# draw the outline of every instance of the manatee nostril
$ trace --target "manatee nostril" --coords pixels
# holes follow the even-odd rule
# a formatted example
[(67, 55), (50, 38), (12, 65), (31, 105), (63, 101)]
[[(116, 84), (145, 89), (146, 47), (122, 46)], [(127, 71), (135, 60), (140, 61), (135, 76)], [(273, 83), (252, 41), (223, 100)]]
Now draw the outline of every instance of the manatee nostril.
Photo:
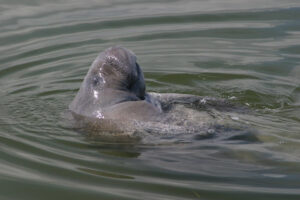
[(98, 80), (97, 77), (94, 77), (93, 80), (93, 86), (97, 85), (98, 84)]
[(98, 76), (95, 76), (92, 81), (93, 86), (97, 86), (99, 83), (103, 82), (102, 78)]

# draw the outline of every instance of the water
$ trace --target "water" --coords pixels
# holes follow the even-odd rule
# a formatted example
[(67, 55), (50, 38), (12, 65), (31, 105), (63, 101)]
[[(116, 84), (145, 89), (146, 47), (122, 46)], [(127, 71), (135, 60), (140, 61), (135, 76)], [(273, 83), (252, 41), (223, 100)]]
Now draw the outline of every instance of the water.
[[(238, 0), (224, 1), (220, 0), (192, 1), (118, 1), (34, 0), (1, 0), (0, 7), (0, 180), (0, 199), (176, 199), (300, 199), (300, 34), (300, 2), (296, 0)], [(156, 145), (111, 143), (91, 140), (66, 125), (64, 114), (75, 95), (91, 63), (100, 51), (115, 44), (122, 45), (134, 51), (145, 74), (148, 91), (184, 93), (231, 99), (240, 104), (247, 104), (254, 112), (250, 115), (230, 117), (247, 124), (257, 131), (259, 142), (253, 141), (205, 139), (187, 143), (175, 143)]]

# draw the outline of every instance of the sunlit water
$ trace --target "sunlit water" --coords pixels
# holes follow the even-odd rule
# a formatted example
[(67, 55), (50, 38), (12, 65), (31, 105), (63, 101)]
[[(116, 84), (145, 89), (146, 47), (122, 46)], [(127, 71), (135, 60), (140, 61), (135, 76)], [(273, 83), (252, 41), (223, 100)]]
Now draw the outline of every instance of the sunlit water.
[[(1, 0), (0, 5), (0, 195), (0, 200), (23, 199), (202, 199), (300, 199), (300, 5), (298, 0), (248, 0), (165, 1), (99, 1), (54, 0)], [(258, 141), (205, 139), (192, 141), (187, 143), (149, 144), (130, 143), (122, 144), (89, 139), (79, 132), (68, 127), (64, 114), (75, 95), (91, 63), (100, 51), (115, 44), (122, 45), (134, 51), (145, 74), (148, 91), (182, 93), (225, 98), (249, 107), (253, 113), (241, 116), (233, 116), (233, 120), (239, 120), (255, 130)]]

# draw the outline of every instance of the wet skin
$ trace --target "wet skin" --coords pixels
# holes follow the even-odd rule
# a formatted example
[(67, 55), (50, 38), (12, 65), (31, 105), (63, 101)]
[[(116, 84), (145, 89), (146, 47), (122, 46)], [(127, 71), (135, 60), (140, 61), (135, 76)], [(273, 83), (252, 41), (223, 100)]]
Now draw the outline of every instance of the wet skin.
[(129, 120), (140, 120), (144, 121), (153, 120), (162, 114), (159, 103), (153, 99), (150, 95), (145, 92), (145, 85), (143, 73), (136, 61), (136, 57), (132, 51), (122, 47), (111, 47), (100, 53), (93, 63), (86, 76), (75, 98), (69, 107), (73, 114), (92, 118), (105, 119), (113, 119), (125, 121)]
[[(229, 112), (244, 112), (244, 108), (222, 99), (192, 95), (165, 93), (167, 94), (153, 93), (146, 93), (144, 78), (142, 71), (136, 60), (135, 54), (126, 48), (116, 46), (107, 49), (103, 52), (99, 54), (92, 64), (76, 96), (69, 107), (73, 116), (76, 120), (76, 125), (87, 129), (91, 132), (103, 135), (103, 132), (109, 132), (109, 135), (121, 132), (129, 135), (142, 131), (161, 134), (171, 135), (191, 133), (201, 135), (209, 135), (212, 129), (215, 129), (215, 120), (219, 118), (220, 113), (213, 114), (215, 110)], [(221, 117), (221, 122), (225, 119)]]

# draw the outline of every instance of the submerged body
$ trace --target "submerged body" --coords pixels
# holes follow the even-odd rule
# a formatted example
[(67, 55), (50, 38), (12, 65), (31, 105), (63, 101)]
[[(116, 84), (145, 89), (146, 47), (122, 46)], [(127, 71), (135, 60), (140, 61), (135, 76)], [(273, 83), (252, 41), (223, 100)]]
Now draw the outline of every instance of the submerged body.
[(225, 117), (219, 117), (219, 111), (229, 112), (236, 109), (234, 105), (222, 99), (208, 98), (193, 95), (173, 94), (146, 93), (144, 78), (141, 68), (136, 61), (136, 57), (133, 52), (122, 47), (111, 47), (100, 53), (91, 66), (75, 98), (69, 107), (76, 121), (78, 126), (83, 127), (94, 135), (123, 135), (132, 136), (147, 132), (147, 133), (170, 136), (171, 135), (192, 133), (204, 136), (217, 132), (215, 127), (216, 122), (221, 125), (224, 121)]

